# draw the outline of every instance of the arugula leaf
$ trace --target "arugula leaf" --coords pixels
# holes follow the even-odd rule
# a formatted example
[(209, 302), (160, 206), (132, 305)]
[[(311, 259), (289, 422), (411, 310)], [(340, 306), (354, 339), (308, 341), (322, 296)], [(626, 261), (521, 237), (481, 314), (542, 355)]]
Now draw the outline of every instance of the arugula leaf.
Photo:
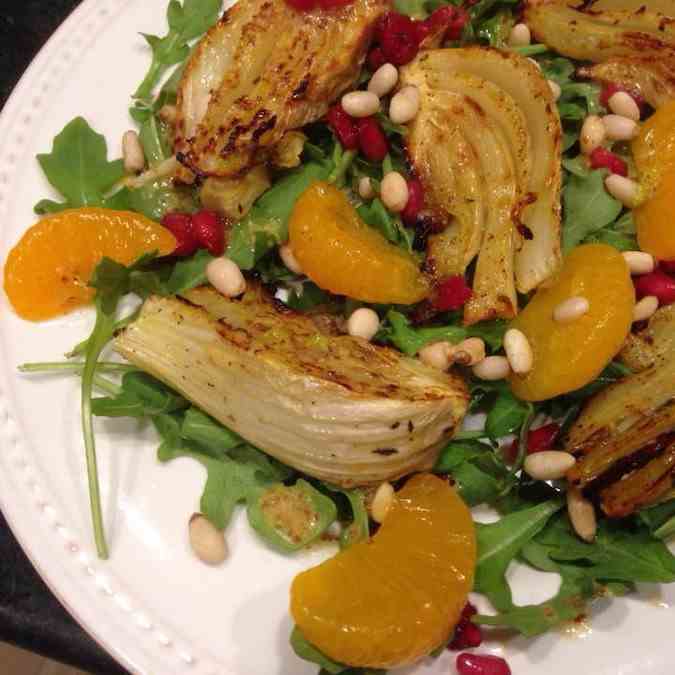
[(192, 407), (187, 410), (181, 426), (181, 435), (185, 440), (194, 442), (210, 450), (218, 456), (223, 455), (228, 451), (244, 443), (240, 436), (216, 421), (208, 415), (197, 408)]
[(78, 117), (73, 120), (55, 137), (51, 153), (38, 155), (37, 159), (49, 182), (66, 200), (60, 204), (49, 200), (42, 200), (33, 208), (37, 214), (52, 213), (66, 209), (84, 206), (108, 206), (105, 195), (124, 174), (123, 161), (119, 160), (108, 162), (107, 157), (107, 145), (104, 137), (94, 131), (82, 117)]
[(397, 12), (410, 16), (417, 19), (425, 19), (428, 15), (427, 6), (428, 0), (394, 0), (394, 7)]
[(652, 534), (658, 538), (663, 539), (668, 537), (672, 534), (675, 516), (675, 498), (647, 509), (643, 509), (637, 514), (640, 519), (649, 529)]
[(532, 540), (544, 527), (552, 515), (562, 508), (562, 502), (552, 500), (533, 507), (514, 512), (491, 524), (477, 524), (478, 554), (474, 590), (484, 594), (498, 610), (506, 611), (512, 608), (511, 590), (505, 578), (508, 566), (516, 557), (524, 546)]
[(622, 251), (634, 250), (638, 248), (637, 242), (636, 227), (634, 220), (632, 211), (628, 210), (615, 221), (615, 222), (600, 230), (586, 237), (583, 243), (591, 243), (595, 242), (608, 244)]
[(580, 243), (587, 237), (607, 226), (617, 218), (623, 209), (622, 204), (607, 192), (604, 185), (604, 179), (607, 174), (607, 170), (598, 170), (589, 172), (588, 176), (570, 175), (564, 189), (563, 196), (564, 215), (563, 230), (563, 248), (567, 252)]
[(287, 306), (298, 311), (307, 311), (314, 308), (325, 305), (329, 305), (334, 302), (334, 296), (332, 296), (312, 282), (305, 281), (300, 284), (294, 284), (290, 292), (287, 302)]
[(397, 244), (399, 240), (399, 233), (394, 219), (390, 213), (384, 206), (382, 202), (379, 198), (375, 198), (369, 204), (363, 204), (356, 209), (362, 220), (372, 227), (376, 229), (389, 241)]
[(189, 42), (207, 31), (217, 21), (222, 5), (222, 0), (184, 0), (182, 4), (177, 0), (171, 0), (167, 12), (167, 19), (170, 31), (162, 38), (152, 35), (143, 35), (152, 50), (153, 57), (151, 65), (144, 79), (134, 94), (134, 98), (141, 99), (149, 99), (155, 86), (169, 67), (182, 62), (189, 56)]
[(488, 436), (494, 440), (515, 432), (521, 427), (528, 414), (529, 408), (528, 403), (516, 398), (509, 389), (505, 389), (499, 393), (495, 402), (488, 414), (485, 429)]

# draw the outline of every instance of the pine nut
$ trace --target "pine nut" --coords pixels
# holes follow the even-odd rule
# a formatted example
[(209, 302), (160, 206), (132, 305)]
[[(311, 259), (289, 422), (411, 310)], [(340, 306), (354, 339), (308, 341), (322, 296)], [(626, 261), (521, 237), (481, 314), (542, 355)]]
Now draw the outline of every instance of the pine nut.
[(634, 139), (638, 132), (638, 126), (635, 121), (626, 117), (619, 115), (611, 114), (603, 117), (602, 119), (606, 134), (608, 139), (622, 141)]
[(567, 508), (569, 517), (574, 530), (581, 539), (590, 543), (594, 541), (597, 531), (597, 523), (595, 511), (593, 504), (583, 496), (578, 488), (570, 486), (567, 492)]
[(344, 95), (341, 100), (342, 107), (347, 114), (353, 117), (358, 118), (368, 117), (377, 113), (380, 109), (380, 102), (378, 97), (375, 93), (368, 91), (354, 91)]
[(228, 552), (227, 546), (223, 532), (219, 530), (202, 514), (196, 513), (189, 519), (189, 539), (192, 550), (201, 561), (210, 565), (218, 565), (225, 561)]
[(129, 173), (140, 173), (145, 167), (146, 162), (143, 148), (137, 132), (129, 129), (123, 136), (122, 143), (122, 151), (125, 170)]
[(463, 366), (473, 366), (484, 360), (486, 355), (485, 342), (480, 338), (475, 337), (466, 339), (457, 345), (452, 356), (453, 362)]
[(178, 113), (176, 105), (166, 104), (159, 110), (159, 117), (166, 123), (172, 125), (176, 123)]
[(454, 348), (450, 343), (443, 341), (428, 344), (419, 351), (418, 356), (421, 361), (427, 365), (440, 370), (444, 371), (448, 369), (452, 363), (452, 357)]
[(606, 130), (601, 118), (596, 115), (590, 115), (585, 118), (580, 133), (580, 144), (581, 150), (584, 155), (590, 155), (593, 151), (604, 143), (606, 136)]
[(388, 210), (395, 213), (401, 212), (405, 209), (409, 196), (409, 192), (406, 179), (399, 172), (388, 172), (384, 177), (381, 183), (380, 192), (380, 196), (383, 203)]
[(523, 468), (533, 479), (545, 481), (562, 479), (575, 464), (576, 460), (570, 453), (551, 450), (534, 453), (526, 457)]
[(529, 372), (532, 368), (534, 359), (531, 347), (527, 338), (523, 332), (517, 329), (508, 329), (504, 336), (504, 347), (510, 366), (514, 373), (519, 374), (524, 374)]
[(650, 318), (655, 313), (659, 306), (659, 299), (655, 296), (652, 295), (644, 297), (635, 304), (633, 315), (633, 322), (644, 321)]
[(582, 296), (574, 296), (560, 303), (554, 308), (553, 315), (554, 321), (561, 323), (568, 323), (576, 320), (587, 314), (590, 308), (589, 300)]
[(370, 342), (380, 329), (380, 321), (379, 317), (375, 311), (369, 308), (359, 308), (351, 314), (347, 322), (347, 330), (349, 335), (353, 337), (360, 337)]
[(375, 196), (375, 191), (372, 182), (370, 178), (366, 176), (359, 178), (358, 191), (361, 198), (367, 200), (372, 200)]
[(605, 186), (608, 192), (625, 206), (629, 208), (633, 208), (637, 204), (638, 186), (636, 182), (628, 178), (615, 174), (611, 174), (605, 178)]
[(553, 95), (555, 101), (558, 101), (562, 93), (561, 88), (558, 83), (552, 80), (547, 81)]
[(394, 490), (391, 484), (387, 482), (383, 482), (378, 488), (375, 493), (371, 506), (371, 516), (374, 521), (379, 524), (383, 523), (393, 503), (394, 497)]
[(385, 63), (374, 73), (369, 82), (368, 87), (368, 91), (375, 93), (379, 97), (383, 97), (392, 91), (397, 84), (399, 76), (397, 68), (390, 63)]
[(617, 115), (630, 119), (636, 122), (640, 120), (640, 111), (639, 107), (633, 98), (627, 92), (619, 91), (612, 95), (608, 100), (608, 105), (610, 110)]
[(526, 46), (531, 44), (531, 32), (528, 26), (523, 23), (519, 23), (514, 25), (509, 34), (508, 41), (509, 46), (516, 47)]
[(509, 363), (506, 357), (500, 356), (488, 356), (473, 367), (473, 373), (477, 378), (488, 381), (494, 381), (503, 379), (507, 377), (511, 370)]
[(416, 117), (419, 111), (420, 103), (419, 89), (415, 86), (406, 86), (393, 96), (390, 103), (389, 114), (391, 121), (397, 124), (406, 124)]
[(206, 269), (206, 275), (209, 282), (224, 296), (233, 298), (242, 295), (246, 290), (246, 281), (238, 265), (228, 258), (222, 257), (215, 259), (209, 263)]
[(640, 251), (626, 251), (622, 254), (629, 268), (631, 275), (641, 275), (648, 274), (654, 271), (655, 267), (655, 261), (653, 256), (648, 253)]
[(295, 274), (302, 275), (303, 273), (302, 269), (293, 252), (289, 244), (288, 243), (279, 247), (279, 254), (282, 261), (289, 270)]

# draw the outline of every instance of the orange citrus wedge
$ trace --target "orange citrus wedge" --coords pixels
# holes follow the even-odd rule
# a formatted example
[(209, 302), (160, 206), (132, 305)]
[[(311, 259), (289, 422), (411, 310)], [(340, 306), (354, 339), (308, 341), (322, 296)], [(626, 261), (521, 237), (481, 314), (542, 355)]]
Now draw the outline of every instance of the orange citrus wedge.
[(381, 303), (414, 304), (429, 295), (429, 285), (414, 257), (391, 243), (381, 234), (362, 220), (343, 192), (329, 183), (316, 182), (305, 191), (295, 205), (289, 224), (290, 243), (293, 252), (305, 274), (320, 287), (333, 293), (368, 302)]
[(415, 662), (446, 642), (458, 621), (472, 586), (476, 557), (475, 529), (469, 510), (453, 488), (445, 481), (430, 474), (420, 474), (410, 479), (396, 495), (394, 503), (379, 531), (369, 540), (356, 544), (320, 565), (296, 576), (291, 589), (291, 612), (296, 624), (306, 639), (330, 658), (352, 667), (390, 668)]
[(126, 266), (143, 254), (155, 251), (160, 255), (167, 255), (174, 250), (176, 243), (174, 236), (165, 228), (141, 215), (131, 212), (88, 207), (69, 210), (45, 217), (29, 229), (10, 253), (5, 264), (4, 289), (18, 315), (25, 319), (36, 321), (52, 318), (92, 301), (94, 291), (87, 285), (98, 262), (106, 256)]

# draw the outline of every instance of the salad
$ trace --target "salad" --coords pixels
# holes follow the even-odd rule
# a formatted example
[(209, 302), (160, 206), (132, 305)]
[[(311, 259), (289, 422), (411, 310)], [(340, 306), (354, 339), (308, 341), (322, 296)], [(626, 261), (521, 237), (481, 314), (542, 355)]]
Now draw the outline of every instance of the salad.
[[(160, 463), (187, 456), (204, 465), (207, 475), (198, 513), (186, 517), (191, 548), (203, 564), (220, 565), (227, 557), (227, 527), (236, 508), (243, 507), (255, 535), (284, 556), (330, 541), (340, 549), (333, 557), (297, 576), (289, 590), (294, 652), (326, 673), (375, 675), (454, 649), (459, 675), (509, 675), (508, 662), (479, 648), (495, 628), (533, 637), (585, 616), (595, 599), (629, 595), (638, 583), (675, 582), (675, 558), (665, 543), (675, 531), (675, 99), (675, 11), (666, 0), (525, 0), (245, 0), (223, 12), (221, 0), (170, 0), (164, 36), (145, 35), (153, 60), (128, 109), (137, 127), (123, 135), (123, 158), (109, 161), (106, 141), (81, 116), (69, 122), (38, 161), (61, 201), (45, 199), (34, 206), (38, 216), (5, 260), (4, 290), (19, 317), (40, 322), (93, 303), (97, 317), (93, 331), (58, 363), (24, 363), (21, 372), (78, 375), (94, 537), (100, 558), (108, 557), (96, 463), (96, 417), (146, 418), (158, 431)], [(515, 605), (506, 574), (514, 561), (562, 577), (558, 594), (541, 604)], [(491, 523), (475, 522), (470, 509), (482, 505), (496, 512)], [(494, 611), (479, 614), (468, 593), (483, 595)], [(140, 299), (136, 310), (123, 315), (121, 300), (130, 294)]]

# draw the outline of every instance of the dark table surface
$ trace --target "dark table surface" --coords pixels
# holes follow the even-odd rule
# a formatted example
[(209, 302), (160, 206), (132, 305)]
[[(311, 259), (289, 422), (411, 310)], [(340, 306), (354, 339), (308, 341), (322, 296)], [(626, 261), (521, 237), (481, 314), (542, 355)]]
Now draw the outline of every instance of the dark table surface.
[[(14, 538), (4, 518), (0, 513), (0, 640), (12, 643), (98, 675), (123, 675), (127, 672), (114, 662), (77, 624), (54, 597), (39, 577)], [(81, 0), (2, 0), (0, 11), (0, 109), (33, 57), (58, 26), (78, 4)]]

